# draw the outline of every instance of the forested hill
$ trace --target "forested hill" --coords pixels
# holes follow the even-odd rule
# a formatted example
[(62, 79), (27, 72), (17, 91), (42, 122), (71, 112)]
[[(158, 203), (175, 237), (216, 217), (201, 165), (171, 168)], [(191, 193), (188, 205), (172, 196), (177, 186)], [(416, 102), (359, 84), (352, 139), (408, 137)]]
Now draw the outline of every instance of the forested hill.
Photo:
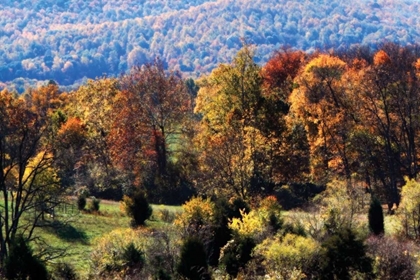
[(92, 78), (105, 75), (117, 75), (129, 69), (132, 65), (148, 61), (157, 56), (167, 63), (167, 67), (195, 76), (208, 72), (220, 63), (228, 61), (242, 47), (241, 38), (258, 46), (257, 57), (265, 62), (275, 49), (283, 45), (288, 45), (305, 50), (346, 47), (353, 44), (374, 45), (384, 41), (398, 42), (402, 45), (419, 42), (420, 24), (419, 2), (412, 0), (399, 1), (385, 0), (372, 1), (360, 0), (349, 1), (329, 0), (298, 1), (280, 0), (140, 0), (24, 0), (20, 1), (2, 0), (0, 4), (0, 77), (0, 88), (13, 83), (20, 92), (28, 84), (52, 79), (63, 85), (79, 84), (85, 77)]

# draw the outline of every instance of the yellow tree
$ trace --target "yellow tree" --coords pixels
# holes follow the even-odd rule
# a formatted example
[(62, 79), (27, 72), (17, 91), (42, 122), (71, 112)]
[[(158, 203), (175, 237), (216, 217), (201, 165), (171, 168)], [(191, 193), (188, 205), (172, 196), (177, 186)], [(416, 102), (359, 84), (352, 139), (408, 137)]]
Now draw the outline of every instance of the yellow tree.
[(293, 115), (301, 120), (305, 124), (309, 139), (311, 152), (311, 160), (312, 172), (316, 179), (326, 179), (326, 175), (332, 171), (336, 174), (344, 176), (349, 180), (351, 177), (351, 167), (353, 159), (349, 146), (350, 135), (357, 118), (353, 109), (354, 103), (354, 98), (353, 93), (348, 86), (349, 79), (347, 76), (348, 67), (345, 62), (336, 57), (326, 54), (320, 54), (312, 59), (304, 68), (296, 80), (298, 86), (293, 92), (290, 99)]
[(262, 100), (262, 85), (263, 81), (260, 68), (253, 60), (253, 52), (249, 47), (245, 47), (237, 55), (231, 64), (221, 65), (210, 74), (199, 82), (200, 88), (197, 98), (195, 112), (202, 117), (200, 131), (196, 138), (201, 154), (202, 168), (204, 180), (200, 183), (206, 191), (215, 192), (225, 192), (243, 197), (247, 196), (251, 186), (251, 181), (258, 170), (257, 165), (257, 147), (264, 147), (264, 137), (258, 130), (258, 117)]
[[(119, 178), (111, 159), (109, 140), (112, 128), (112, 124), (116, 114), (115, 105), (116, 96), (120, 93), (118, 79), (112, 78), (99, 78), (95, 80), (89, 80), (75, 91), (69, 94), (69, 101), (64, 111), (64, 120), (59, 127), (57, 138), (57, 155), (59, 155), (60, 164), (64, 169), (68, 170), (67, 177), (71, 177), (69, 184), (76, 184), (76, 186), (87, 186), (94, 192), (101, 191), (107, 189), (115, 189)], [(67, 140), (62, 142), (64, 136)]]
[[(9, 251), (11, 243), (18, 235), (22, 235), (26, 240), (32, 240), (34, 233), (34, 229), (39, 225), (44, 212), (50, 212), (57, 204), (61, 202), (60, 198), (64, 193), (60, 185), (52, 165), (51, 146), (48, 135), (49, 123), (45, 113), (45, 107), (34, 105), (35, 96), (30, 93), (24, 98), (19, 97), (5, 90), (0, 93), (0, 192), (2, 203), (0, 210), (0, 261), (3, 262)], [(46, 106), (52, 108), (53, 104)]]

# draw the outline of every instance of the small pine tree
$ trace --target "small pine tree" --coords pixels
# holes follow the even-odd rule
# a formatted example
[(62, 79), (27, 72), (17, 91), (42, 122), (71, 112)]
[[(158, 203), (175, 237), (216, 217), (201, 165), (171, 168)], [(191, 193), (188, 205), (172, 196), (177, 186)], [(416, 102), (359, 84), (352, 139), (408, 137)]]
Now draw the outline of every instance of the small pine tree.
[(31, 248), (24, 239), (23, 237), (19, 236), (13, 241), (11, 245), (9, 254), (5, 260), (4, 267), (5, 275), (6, 279), (48, 279), (48, 274), (44, 263), (34, 256)]
[(201, 240), (195, 237), (190, 237), (185, 240), (183, 245), (181, 251), (180, 261), (177, 268), (177, 272), (183, 277), (187, 279), (210, 279), (209, 275), (208, 270), (207, 258), (204, 246)]
[(96, 212), (98, 212), (100, 208), (100, 199), (98, 199), (94, 197), (93, 197), (90, 202), (89, 205), (89, 210)]
[(132, 226), (137, 226), (144, 225), (145, 221), (151, 217), (153, 211), (147, 200), (145, 193), (137, 189), (131, 197), (125, 196), (124, 199), (126, 209), (126, 213), (132, 218), (132, 223), (131, 221)]
[(369, 226), (371, 232), (375, 235), (379, 235), (384, 234), (384, 221), (383, 210), (380, 202), (376, 197), (372, 197), (372, 198), (368, 214)]
[[(372, 262), (374, 261), (367, 255), (365, 244), (364, 245), (362, 240), (358, 240), (354, 232), (350, 229), (343, 228), (338, 231), (338, 232), (328, 237), (322, 244), (322, 248), (321, 253), (318, 259), (318, 264), (311, 272), (320, 274), (315, 279), (352, 279), (351, 275), (353, 272), (357, 272), (364, 277), (363, 279), (374, 279)], [(318, 272), (317, 269), (321, 269)]]
[(78, 210), (82, 211), (83, 210), (85, 209), (87, 201), (86, 202), (86, 198), (84, 194), (83, 196), (82, 194), (78, 196), (77, 200), (77, 204)]

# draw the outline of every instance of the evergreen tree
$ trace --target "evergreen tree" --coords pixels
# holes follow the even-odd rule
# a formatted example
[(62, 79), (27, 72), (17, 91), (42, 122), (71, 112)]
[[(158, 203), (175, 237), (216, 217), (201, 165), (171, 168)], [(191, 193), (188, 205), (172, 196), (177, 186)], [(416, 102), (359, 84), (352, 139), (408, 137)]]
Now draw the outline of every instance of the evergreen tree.
[(379, 235), (384, 234), (384, 219), (382, 206), (380, 202), (377, 198), (373, 196), (371, 202), (368, 214), (369, 226), (370, 231), (375, 235)]

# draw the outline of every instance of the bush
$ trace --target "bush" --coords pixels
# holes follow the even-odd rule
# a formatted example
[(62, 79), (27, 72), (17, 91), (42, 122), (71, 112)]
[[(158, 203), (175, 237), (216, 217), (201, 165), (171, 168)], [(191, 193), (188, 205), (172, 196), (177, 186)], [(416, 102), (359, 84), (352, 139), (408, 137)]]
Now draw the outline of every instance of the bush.
[(162, 221), (166, 223), (173, 223), (175, 219), (175, 214), (167, 209), (160, 209), (158, 213), (158, 218)]
[(148, 242), (146, 249), (146, 253), (148, 260), (148, 264), (147, 268), (149, 272), (153, 279), (161, 279), (159, 280), (171, 279), (176, 272), (177, 260), (176, 258), (179, 256), (179, 243), (178, 236), (176, 231), (177, 230), (170, 226), (167, 226), (160, 230), (155, 230), (152, 235), (151, 242)]
[(122, 259), (129, 268), (137, 267), (137, 268), (141, 269), (143, 266), (145, 262), (144, 255), (142, 251), (136, 247), (134, 243), (132, 242), (131, 242), (123, 248), (122, 257)]
[(151, 217), (153, 211), (147, 200), (145, 193), (139, 190), (135, 191), (131, 197), (124, 196), (124, 201), (127, 215), (132, 218), (131, 224), (135, 227), (137, 226), (144, 225), (145, 221)]
[(177, 268), (177, 272), (183, 277), (190, 279), (210, 279), (210, 274), (209, 276), (208, 269), (207, 258), (204, 246), (201, 240), (197, 238), (193, 237), (188, 237), (184, 242), (181, 249), (180, 261)]
[(95, 244), (91, 253), (91, 276), (94, 280), (105, 276), (105, 279), (120, 279), (115, 276), (126, 276), (141, 272), (144, 265), (144, 259), (142, 251), (138, 248), (142, 248), (147, 239), (143, 234), (146, 233), (146, 237), (149, 233), (131, 229), (117, 229), (95, 240)]
[(395, 239), (387, 237), (380, 237), (372, 236), (366, 242), (369, 253), (373, 256), (375, 261), (374, 265), (377, 276), (377, 278), (382, 280), (405, 279), (416, 279), (416, 262), (413, 254), (413, 250), (409, 247), (407, 243), (402, 243)]
[(224, 266), (227, 273), (232, 276), (236, 277), (241, 269), (245, 268), (246, 264), (252, 259), (251, 255), (252, 251), (256, 245), (255, 241), (250, 237), (237, 237), (237, 238), (228, 242), (222, 249), (220, 258), (219, 263)]
[(263, 263), (268, 274), (274, 279), (292, 279), (292, 275), (297, 275), (299, 270), (303, 276), (302, 272), (305, 267), (312, 259), (319, 247), (318, 243), (314, 239), (294, 234), (288, 233), (285, 235), (277, 234), (274, 238), (270, 237), (266, 239), (261, 243), (257, 245), (254, 251), (254, 255), (257, 256), (261, 255), (265, 259)]
[(70, 264), (63, 262), (59, 262), (55, 267), (53, 273), (53, 279), (62, 280), (77, 280), (78, 278), (73, 266), (70, 265)]
[(319, 272), (315, 267), (309, 270), (310, 272), (319, 273), (318, 278), (315, 279), (352, 279), (352, 273), (358, 273), (364, 275), (363, 279), (373, 279), (373, 274), (372, 259), (366, 255), (366, 250), (362, 241), (357, 239), (356, 236), (352, 230), (344, 228), (339, 230), (334, 234), (330, 236), (322, 243), (322, 247), (317, 266), (319, 269)]
[(77, 199), (77, 204), (78, 210), (82, 211), (83, 210), (85, 209), (87, 203), (86, 198), (84, 195), (79, 195)]
[(98, 212), (100, 208), (100, 200), (94, 197), (90, 200), (89, 205), (89, 210), (91, 211)]
[(376, 235), (384, 234), (384, 219), (382, 206), (379, 200), (375, 197), (373, 197), (370, 206), (368, 214), (369, 226), (370, 232)]
[(41, 279), (48, 279), (48, 274), (45, 265), (37, 258), (33, 254), (32, 250), (25, 241), (23, 237), (19, 236), (12, 243), (10, 247), (9, 255), (5, 260), (4, 267), (5, 275), (6, 279)]
[(401, 196), (401, 202), (398, 209), (398, 212), (402, 226), (402, 233), (405, 237), (410, 238), (417, 241), (420, 237), (420, 183), (415, 181), (414, 179), (406, 180), (406, 184), (402, 187)]
[(193, 231), (198, 231), (202, 226), (207, 225), (211, 225), (213, 221), (214, 217), (214, 203), (208, 199), (204, 199), (199, 197), (195, 197), (182, 205), (183, 211), (180, 215), (178, 215), (175, 221), (175, 224), (183, 229), (188, 232)]

